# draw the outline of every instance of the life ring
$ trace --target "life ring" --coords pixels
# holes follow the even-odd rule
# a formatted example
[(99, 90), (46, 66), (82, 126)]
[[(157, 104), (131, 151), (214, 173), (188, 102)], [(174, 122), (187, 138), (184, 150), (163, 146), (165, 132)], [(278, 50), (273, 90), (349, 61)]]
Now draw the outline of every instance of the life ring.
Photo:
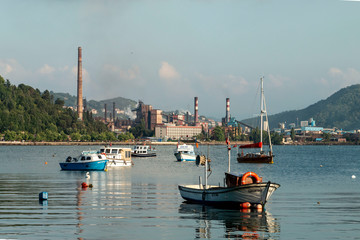
[(246, 173), (242, 175), (241, 181), (241, 185), (245, 185), (246, 184), (246, 180), (248, 177), (252, 178), (253, 182), (256, 183), (260, 183), (261, 181), (261, 179), (256, 173), (252, 172), (246, 172)]
[(106, 156), (106, 153), (104, 152), (100, 153), (105, 156)]

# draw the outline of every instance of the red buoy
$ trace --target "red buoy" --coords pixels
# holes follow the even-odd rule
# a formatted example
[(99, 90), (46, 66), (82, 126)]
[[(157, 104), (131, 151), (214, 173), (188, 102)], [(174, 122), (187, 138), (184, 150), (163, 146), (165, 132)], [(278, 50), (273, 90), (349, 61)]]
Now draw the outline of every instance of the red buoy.
[(87, 188), (88, 186), (88, 184), (84, 182), (82, 182), (81, 186), (82, 184), (82, 188)]
[(245, 203), (240, 203), (240, 207), (246, 209), (251, 207), (251, 204), (248, 202), (243, 202)]

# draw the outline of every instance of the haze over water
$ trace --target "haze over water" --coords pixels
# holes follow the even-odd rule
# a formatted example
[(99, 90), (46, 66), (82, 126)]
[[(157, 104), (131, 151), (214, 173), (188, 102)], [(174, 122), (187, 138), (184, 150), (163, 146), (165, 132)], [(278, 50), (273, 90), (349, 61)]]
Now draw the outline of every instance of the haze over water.
[[(177, 189), (177, 184), (187, 184), (198, 183), (199, 176), (203, 176), (203, 169), (190, 162), (176, 162), (173, 154), (174, 146), (156, 146), (158, 153), (157, 158), (141, 159), (133, 158), (134, 166), (130, 168), (111, 169), (107, 172), (91, 172), (89, 182), (95, 186), (91, 189), (80, 189), (80, 183), (86, 181), (84, 172), (71, 172), (61, 171), (58, 163), (64, 160), (68, 155), (74, 156), (90, 148), (82, 146), (0, 146), (0, 239), (193, 239), (197, 238), (228, 239), (360, 239), (360, 189), (359, 185), (360, 173), (360, 148), (356, 146), (274, 146), (275, 163), (271, 165), (259, 164), (240, 164), (235, 161), (236, 150), (232, 150), (232, 163), (231, 170), (239, 172), (254, 171), (266, 181), (270, 180), (281, 185), (268, 202), (265, 211), (260, 213), (216, 208), (184, 203)], [(210, 146), (210, 153), (212, 173), (209, 180), (211, 184), (223, 184), (224, 171), (227, 171), (227, 152), (225, 146)], [(41, 191), (49, 192), (48, 203), (39, 204), (38, 195)], [(200, 146), (200, 151), (206, 153), (206, 146)], [(358, 176), (353, 180), (352, 175)]]

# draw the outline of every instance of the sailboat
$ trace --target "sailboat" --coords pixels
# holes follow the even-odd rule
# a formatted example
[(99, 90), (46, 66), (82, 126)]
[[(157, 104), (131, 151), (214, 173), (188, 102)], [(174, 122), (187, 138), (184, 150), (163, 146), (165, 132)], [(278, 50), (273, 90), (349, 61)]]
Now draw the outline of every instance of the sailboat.
[[(270, 130), (268, 122), (268, 117), (267, 115), (265, 99), (263, 85), (263, 78), (260, 78), (261, 89), (260, 106), (260, 142), (251, 144), (241, 145), (240, 144), (239, 148), (242, 149), (241, 153), (238, 153), (237, 161), (240, 163), (268, 163), (272, 164), (274, 155), (273, 154), (271, 140)], [(267, 154), (263, 149), (263, 130), (267, 131), (269, 140), (269, 151)], [(244, 154), (243, 151), (244, 148), (260, 148), (260, 151), (255, 153), (248, 153)], [(264, 116), (266, 121), (264, 123)]]
[(202, 184), (201, 178), (199, 178), (199, 184), (191, 185), (179, 185), (178, 188), (183, 199), (189, 202), (210, 205), (214, 205), (222, 207), (235, 207), (242, 208), (244, 203), (250, 205), (250, 208), (255, 208), (259, 209), (263, 208), (266, 203), (276, 189), (280, 187), (280, 184), (269, 182), (263, 182), (261, 177), (259, 177), (255, 172), (247, 172), (243, 174), (231, 173), (230, 168), (230, 154), (231, 148), (228, 144), (228, 172), (225, 172), (225, 177), (224, 186), (216, 185), (208, 185), (208, 178), (211, 173), (209, 166), (209, 161), (205, 161), (204, 176), (205, 180), (205, 184)]

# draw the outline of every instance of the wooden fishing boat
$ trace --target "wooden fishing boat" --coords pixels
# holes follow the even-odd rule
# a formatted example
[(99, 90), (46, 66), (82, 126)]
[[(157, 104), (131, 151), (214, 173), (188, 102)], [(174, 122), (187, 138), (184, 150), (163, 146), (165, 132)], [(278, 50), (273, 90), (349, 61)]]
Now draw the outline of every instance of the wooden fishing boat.
[(205, 161), (204, 175), (205, 179), (205, 184), (203, 185), (200, 178), (199, 184), (193, 185), (179, 185), (178, 188), (182, 197), (187, 201), (195, 203), (214, 205), (220, 205), (226, 207), (234, 206), (237, 207), (241, 207), (241, 204), (248, 203), (251, 207), (262, 208), (266, 203), (274, 192), (280, 185), (276, 183), (269, 182), (263, 182), (261, 178), (255, 173), (249, 172), (243, 174), (231, 173), (230, 170), (230, 154), (231, 148), (228, 146), (229, 163), (228, 172), (225, 172), (225, 182), (224, 186), (208, 185), (209, 169), (209, 165), (208, 161)]

